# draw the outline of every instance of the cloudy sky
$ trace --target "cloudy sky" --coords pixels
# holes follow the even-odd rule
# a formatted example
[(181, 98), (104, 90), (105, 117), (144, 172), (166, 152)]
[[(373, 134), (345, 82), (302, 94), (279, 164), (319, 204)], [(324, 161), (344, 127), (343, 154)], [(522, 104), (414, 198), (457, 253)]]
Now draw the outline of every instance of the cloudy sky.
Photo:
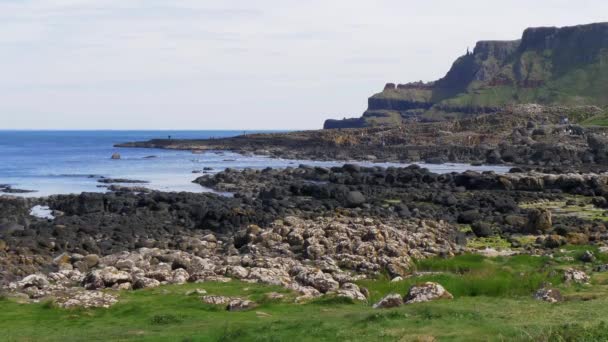
[(528, 26), (559, 26), (605, 21), (608, 5), (606, 0), (520, 0), (489, 1), (485, 0), (364, 1), (354, 0), (214, 0), (0, 0), (0, 129), (289, 129), (320, 128), (324, 119), (359, 115), (365, 110), (367, 97), (380, 90), (386, 82), (428, 81), (441, 77), (456, 58), (481, 39), (517, 39)]

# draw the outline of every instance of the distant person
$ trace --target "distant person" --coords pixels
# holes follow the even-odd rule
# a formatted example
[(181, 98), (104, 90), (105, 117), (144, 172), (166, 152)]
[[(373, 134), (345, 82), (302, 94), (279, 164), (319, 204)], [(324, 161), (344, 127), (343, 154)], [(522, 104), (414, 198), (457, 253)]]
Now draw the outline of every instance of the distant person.
[(171, 140), (171, 135), (168, 135), (168, 140)]

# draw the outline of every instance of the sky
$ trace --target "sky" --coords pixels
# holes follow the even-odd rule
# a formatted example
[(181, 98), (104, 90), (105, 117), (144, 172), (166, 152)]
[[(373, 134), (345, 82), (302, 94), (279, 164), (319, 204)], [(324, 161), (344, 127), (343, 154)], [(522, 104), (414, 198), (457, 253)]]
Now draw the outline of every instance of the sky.
[(535, 26), (566, 26), (607, 20), (608, 0), (502, 0), (427, 0), (421, 1), (399, 0), (271, 0), (0, 0), (0, 129), (320, 129), (326, 118), (359, 117), (366, 107), (368, 97), (381, 90), (386, 82), (432, 81), (443, 76), (454, 60), (479, 40), (517, 40), (525, 28)]

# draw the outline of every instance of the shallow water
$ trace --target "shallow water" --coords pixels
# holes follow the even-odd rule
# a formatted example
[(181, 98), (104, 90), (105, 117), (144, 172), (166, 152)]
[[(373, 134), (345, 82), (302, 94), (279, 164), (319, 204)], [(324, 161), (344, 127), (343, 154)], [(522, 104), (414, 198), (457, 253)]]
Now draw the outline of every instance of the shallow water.
[[(35, 190), (35, 192), (15, 195), (32, 197), (85, 192), (101, 192), (106, 191), (97, 180), (101, 177), (134, 179), (148, 181), (144, 186), (157, 190), (174, 191), (205, 192), (209, 190), (191, 182), (202, 174), (192, 172), (207, 167), (213, 168), (211, 173), (218, 172), (228, 167), (237, 169), (274, 167), (279, 168), (302, 164), (324, 166), (341, 165), (345, 162), (327, 162), (300, 160), (274, 159), (262, 156), (246, 156), (229, 152), (213, 151), (197, 154), (187, 151), (164, 150), (160, 149), (114, 148), (113, 144), (130, 141), (140, 141), (171, 136), (176, 139), (187, 139), (236, 136), (244, 131), (0, 131), (0, 184), (8, 184), (17, 189)], [(508, 172), (509, 167), (501, 166), (473, 166), (465, 164), (453, 164), (431, 165), (419, 164), (437, 173), (460, 172), (467, 170), (485, 171), (490, 170), (500, 173)], [(410, 164), (361, 162), (362, 165), (405, 166)], [(121, 156), (121, 160), (111, 160), (111, 154), (118, 152)]]

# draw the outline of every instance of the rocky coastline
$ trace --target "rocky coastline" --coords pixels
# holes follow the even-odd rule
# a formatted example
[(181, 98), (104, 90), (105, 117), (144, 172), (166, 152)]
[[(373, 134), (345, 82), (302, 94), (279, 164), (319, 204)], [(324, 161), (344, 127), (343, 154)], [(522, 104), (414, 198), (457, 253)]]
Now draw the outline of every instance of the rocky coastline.
[(139, 142), (128, 142), (115, 145), (119, 147), (177, 149), (199, 153), (203, 151), (227, 150), (244, 154), (255, 154), (279, 158), (311, 160), (362, 160), (378, 162), (430, 163), (435, 164), (447, 163), (500, 164), (548, 169), (596, 171), (606, 169), (608, 164), (608, 137), (608, 127), (581, 125), (576, 122), (602, 111), (596, 107), (576, 108), (587, 115), (572, 116), (573, 108), (558, 106), (519, 105), (503, 108), (501, 112), (446, 122), (413, 122), (403, 125), (342, 129), (331, 129), (282, 133), (248, 134), (230, 138), (195, 140), (161, 139)]
[[(516, 169), (507, 174), (469, 172), (436, 174), (414, 165), (406, 168), (363, 167), (346, 163), (341, 167), (325, 168), (302, 165), (297, 168), (253, 170), (228, 170), (197, 178), (195, 182), (218, 191), (233, 193), (232, 197), (208, 194), (119, 191), (29, 199), (6, 196), (0, 197), (0, 256), (1, 264), (0, 281), (5, 292), (19, 294), (33, 301), (54, 297), (63, 305), (104, 306), (114, 303), (113, 297), (91, 293), (105, 289), (128, 290), (189, 282), (240, 280), (282, 286), (298, 293), (298, 301), (325, 295), (342, 295), (356, 299), (366, 299), (365, 290), (358, 287), (355, 281), (386, 274), (394, 278), (411, 276), (415, 270), (413, 261), (436, 256), (448, 257), (471, 251), (468, 242), (482, 238), (499, 238), (518, 253), (543, 255), (567, 243), (604, 245), (608, 239), (608, 230), (601, 216), (608, 207), (608, 175), (601, 173), (549, 173)], [(563, 202), (565, 206), (590, 206), (594, 216), (564, 215), (538, 204)], [(34, 205), (49, 206), (54, 219), (33, 218), (29, 212)]]

